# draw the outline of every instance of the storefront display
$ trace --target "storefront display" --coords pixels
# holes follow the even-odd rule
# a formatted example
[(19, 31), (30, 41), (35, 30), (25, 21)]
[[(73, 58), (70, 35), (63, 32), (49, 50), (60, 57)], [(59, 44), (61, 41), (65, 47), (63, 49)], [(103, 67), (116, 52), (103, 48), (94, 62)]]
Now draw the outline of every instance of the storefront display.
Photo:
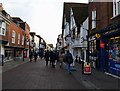
[(108, 50), (109, 54), (109, 60), (108, 64), (109, 66), (109, 70), (108, 71), (113, 74), (120, 76), (120, 36), (116, 37), (114, 37), (109, 39), (109, 52)]

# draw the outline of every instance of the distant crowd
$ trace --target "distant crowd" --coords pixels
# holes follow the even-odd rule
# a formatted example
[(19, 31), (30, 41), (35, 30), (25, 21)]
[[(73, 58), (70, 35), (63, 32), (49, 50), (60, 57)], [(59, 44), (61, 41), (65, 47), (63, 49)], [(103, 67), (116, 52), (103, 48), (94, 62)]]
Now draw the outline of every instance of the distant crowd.
[[(71, 69), (70, 71), (71, 65), (71, 64), (75, 63), (73, 62), (74, 60), (72, 54), (68, 51), (70, 50), (65, 51), (61, 50), (63, 51), (50, 50), (46, 50), (44, 54), (39, 53), (41, 52), (34, 51), (30, 51), (29, 55), (30, 61), (30, 63), (33, 59), (34, 57), (34, 60), (36, 63), (38, 56), (42, 59), (43, 57), (45, 60), (46, 66), (50, 65), (51, 67), (55, 68), (57, 62), (59, 62), (59, 65), (61, 69), (63, 67), (63, 63), (64, 61), (67, 65), (68, 73), (71, 74)], [(76, 55), (75, 61), (77, 62), (78, 61), (78, 57)]]

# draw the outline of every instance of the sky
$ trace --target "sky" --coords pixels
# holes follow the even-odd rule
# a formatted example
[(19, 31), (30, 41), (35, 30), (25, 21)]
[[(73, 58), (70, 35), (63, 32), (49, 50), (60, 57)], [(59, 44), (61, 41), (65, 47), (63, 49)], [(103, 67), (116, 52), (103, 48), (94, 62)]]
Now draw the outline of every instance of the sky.
[(36, 34), (41, 36), (46, 42), (48, 44), (53, 44), (54, 46), (55, 47), (57, 40), (58, 35), (62, 33), (62, 24), (63, 8), (63, 2), (71, 2), (82, 3), (86, 3), (89, 1), (87, 0), (1, 0), (0, 4), (1, 2), (3, 5), (4, 10), (13, 17), (19, 17), (30, 26), (30, 32), (36, 32)]

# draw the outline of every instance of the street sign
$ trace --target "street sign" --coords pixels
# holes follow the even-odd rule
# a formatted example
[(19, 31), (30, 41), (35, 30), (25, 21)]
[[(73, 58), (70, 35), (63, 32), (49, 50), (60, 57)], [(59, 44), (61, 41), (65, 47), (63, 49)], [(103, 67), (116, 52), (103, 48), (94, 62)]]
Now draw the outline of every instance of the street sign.
[(95, 38), (100, 38), (102, 36), (99, 34), (94, 35), (97, 37)]
[(91, 70), (90, 63), (85, 62), (84, 65), (84, 74), (91, 74)]

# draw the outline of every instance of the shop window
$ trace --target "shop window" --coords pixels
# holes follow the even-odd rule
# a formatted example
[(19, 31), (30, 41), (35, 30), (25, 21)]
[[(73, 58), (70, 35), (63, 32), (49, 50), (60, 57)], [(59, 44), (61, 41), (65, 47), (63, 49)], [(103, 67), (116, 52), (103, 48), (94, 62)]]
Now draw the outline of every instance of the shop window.
[(109, 43), (109, 59), (115, 61), (119, 61), (120, 63), (120, 36), (118, 37), (110, 38)]

